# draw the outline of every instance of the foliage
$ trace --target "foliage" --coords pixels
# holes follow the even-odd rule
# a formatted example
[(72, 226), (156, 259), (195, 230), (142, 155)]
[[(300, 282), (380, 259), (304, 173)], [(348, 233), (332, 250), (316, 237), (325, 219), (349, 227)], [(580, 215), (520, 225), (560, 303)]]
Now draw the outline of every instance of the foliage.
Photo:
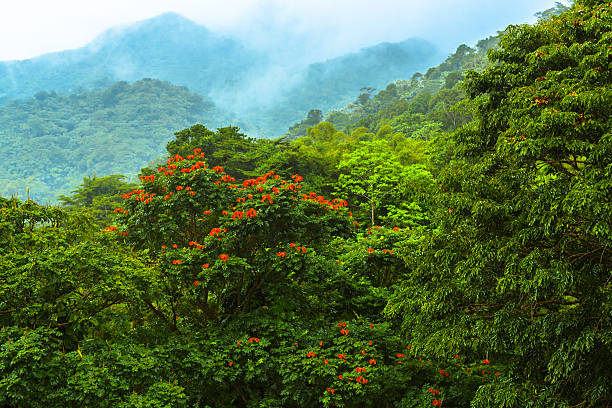
[(481, 73), (469, 74), (466, 90), (477, 103), (476, 120), (458, 131), (455, 138), (460, 159), (441, 173), (438, 199), (441, 205), (435, 220), (440, 228), (420, 235), (420, 245), (406, 244), (406, 259), (413, 273), (405, 280), (386, 311), (403, 319), (405, 332), (429, 352), (442, 355), (450, 350), (466, 350), (506, 365), (511, 374), (506, 380), (481, 387), (471, 405), (478, 407), (573, 406), (605, 407), (611, 405), (610, 283), (611, 192), (610, 175), (610, 70), (605, 68), (610, 56), (611, 3), (583, 0), (567, 12), (532, 26), (510, 26), (500, 41), (500, 49), (489, 54), (498, 63)]
[(126, 176), (118, 175), (113, 175), (102, 177), (96, 177), (94, 173), (94, 177), (85, 177), (82, 184), (68, 196), (59, 195), (58, 201), (65, 207), (76, 210), (85, 210), (101, 224), (108, 224), (111, 220), (111, 216), (113, 212), (121, 203), (121, 196), (137, 187), (135, 183), (128, 183), (123, 180)]
[[(138, 186), (130, 186), (118, 176), (86, 178), (60, 208), (0, 197), (0, 405), (8, 407), (468, 407), (611, 407), (612, 318), (612, 242), (610, 106), (610, 41), (612, 6), (606, 1), (582, 0), (560, 14), (553, 13), (532, 26), (510, 26), (501, 37), (481, 41), (475, 50), (462, 46), (444, 63), (405, 83), (395, 83), (374, 95), (370, 88), (344, 110), (330, 113), (325, 121), (313, 110), (311, 128), (303, 123), (292, 129), (296, 139), (259, 140), (248, 138), (234, 125), (212, 131), (200, 124), (177, 132), (155, 167), (141, 169)], [(120, 191), (122, 200), (111, 216), (104, 211)], [(340, 198), (325, 198), (333, 192), (348, 195)], [(479, 69), (465, 73), (470, 64)]]
[[(54, 201), (58, 195), (67, 193), (85, 177), (92, 174), (134, 174), (152, 158), (162, 153), (167, 135), (172, 129), (202, 119), (211, 106), (206, 104), (201, 97), (179, 87), (155, 80), (142, 80), (132, 84), (118, 83), (104, 92), (79, 94), (68, 96), (51, 93), (41, 92), (34, 98), (0, 107), (0, 150), (9, 152), (0, 171), (0, 195), (7, 196), (16, 194), (24, 195), (28, 187), (31, 197), (43, 202)], [(148, 152), (144, 157), (136, 154), (142, 151)]]

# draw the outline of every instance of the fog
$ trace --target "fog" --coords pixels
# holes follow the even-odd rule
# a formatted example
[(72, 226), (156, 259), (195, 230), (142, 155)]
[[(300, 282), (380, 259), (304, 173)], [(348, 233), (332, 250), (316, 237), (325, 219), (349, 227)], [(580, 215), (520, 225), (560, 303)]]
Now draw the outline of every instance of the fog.
[(23, 0), (18, 2), (4, 2), (0, 16), (0, 60), (23, 59), (53, 51), (81, 47), (109, 27), (144, 19), (169, 11), (175, 11), (217, 32), (249, 42), (253, 46), (282, 53), (287, 51), (289, 56), (310, 59), (310, 55), (293, 52), (298, 48), (317, 50), (317, 60), (335, 56), (384, 41), (395, 42), (414, 37), (425, 38), (449, 53), (460, 43), (472, 44), (511, 24), (526, 23), (536, 21), (532, 14), (554, 6), (555, 0), (440, 0), (430, 3), (419, 0), (298, 0), (227, 0), (223, 1), (197, 0), (57, 0), (50, 2), (35, 0)]

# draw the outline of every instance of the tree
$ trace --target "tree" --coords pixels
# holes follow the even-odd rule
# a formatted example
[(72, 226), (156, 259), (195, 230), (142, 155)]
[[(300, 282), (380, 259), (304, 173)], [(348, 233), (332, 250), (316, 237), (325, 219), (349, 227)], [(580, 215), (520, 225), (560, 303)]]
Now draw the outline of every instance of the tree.
[(476, 104), (475, 120), (459, 130), (454, 136), (457, 155), (439, 177), (438, 209), (435, 219), (439, 229), (421, 234), (419, 244), (407, 244), (406, 259), (411, 272), (388, 306), (387, 313), (403, 317), (405, 333), (426, 350), (441, 355), (452, 350), (503, 364), (511, 374), (500, 378), (492, 376), (471, 401), (471, 407), (579, 406), (608, 407), (612, 404), (612, 351), (611, 334), (612, 208), (612, 154), (610, 111), (611, 77), (608, 68), (612, 15), (609, 1), (578, 1), (568, 12), (541, 21), (535, 26), (510, 26), (500, 41), (500, 49), (488, 52), (495, 64), (480, 74), (469, 73), (466, 90)]
[(371, 225), (375, 226), (376, 211), (381, 207), (388, 196), (398, 191), (403, 172), (403, 168), (394, 155), (389, 151), (388, 144), (384, 139), (368, 142), (361, 142), (358, 148), (352, 152), (345, 154), (340, 161), (337, 167), (341, 172), (338, 179), (338, 189), (351, 194), (360, 200), (360, 206), (369, 209)]
[(82, 184), (76, 189), (72, 191), (70, 196), (59, 195), (58, 200), (64, 207), (75, 209), (85, 209), (100, 222), (109, 222), (109, 217), (112, 213), (120, 204), (122, 195), (136, 188), (137, 184), (124, 182), (125, 176), (121, 175), (113, 175), (102, 177), (97, 177), (94, 173), (93, 177), (85, 177)]

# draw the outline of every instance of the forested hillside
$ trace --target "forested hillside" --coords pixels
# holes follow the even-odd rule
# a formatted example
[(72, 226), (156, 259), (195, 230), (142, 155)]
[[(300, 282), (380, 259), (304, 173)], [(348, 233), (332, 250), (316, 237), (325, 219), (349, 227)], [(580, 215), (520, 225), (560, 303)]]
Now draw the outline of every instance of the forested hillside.
[(413, 73), (439, 62), (442, 58), (434, 45), (422, 39), (412, 39), (397, 43), (386, 43), (364, 48), (357, 52), (314, 63), (316, 57), (304, 58), (303, 54), (316, 56), (316, 50), (282, 50), (273, 54), (239, 41), (221, 36), (176, 13), (167, 13), (157, 17), (107, 31), (85, 47), (40, 56), (29, 60), (0, 62), (0, 104), (18, 98), (28, 98), (41, 91), (71, 94), (87, 91), (103, 91), (119, 80), (131, 82), (144, 78), (153, 78), (183, 86), (207, 99), (213, 99), (217, 108), (216, 115), (211, 116), (209, 126), (217, 126), (229, 120), (254, 136), (267, 138), (281, 136), (289, 125), (305, 115), (312, 106), (325, 110), (342, 107), (358, 95), (361, 87), (381, 87), (394, 80), (409, 77)]
[[(443, 64), (377, 91), (368, 88), (346, 108), (325, 113), (312, 106), (305, 120), (292, 127), (285, 138), (253, 139), (233, 125), (214, 130), (193, 122), (167, 141), (164, 158), (141, 170), (136, 184), (109, 173), (87, 178), (71, 193), (61, 197), (62, 207), (37, 204), (34, 200), (0, 198), (0, 406), (9, 408), (112, 407), (130, 408), (243, 407), (301, 407), (612, 408), (612, 171), (612, 2), (601, 0), (578, 0), (570, 6), (543, 11), (537, 24), (508, 26), (498, 37), (481, 41), (474, 49), (462, 45)], [(186, 90), (153, 80), (116, 86), (134, 96), (157, 87), (183, 95), (175, 109), (211, 108)], [(114, 159), (136, 163), (151, 150), (141, 140), (130, 157)], [(63, 102), (75, 97), (42, 94), (27, 103), (34, 107), (41, 97)], [(103, 100), (103, 92), (83, 96)]]
[(96, 173), (100, 175), (119, 174), (134, 175), (150, 160), (160, 155), (169, 135), (175, 130), (195, 122), (204, 121), (215, 115), (213, 104), (181, 87), (156, 80), (146, 79), (129, 84), (122, 81), (103, 92), (74, 94), (67, 97), (56, 93), (38, 92), (34, 98), (13, 102), (0, 108), (0, 151), (4, 152), (4, 164), (0, 169), (0, 195), (9, 196), (19, 193), (19, 197), (26, 198), (26, 189), (30, 189), (30, 197), (45, 202), (55, 200), (59, 194), (66, 194), (81, 182), (84, 177)]

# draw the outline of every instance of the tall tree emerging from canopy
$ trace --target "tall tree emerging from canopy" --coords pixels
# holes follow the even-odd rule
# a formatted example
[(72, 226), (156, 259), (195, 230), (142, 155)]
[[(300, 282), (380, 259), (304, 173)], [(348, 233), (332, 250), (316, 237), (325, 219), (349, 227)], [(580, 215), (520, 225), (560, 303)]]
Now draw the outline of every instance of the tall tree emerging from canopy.
[(403, 167), (391, 152), (386, 141), (382, 140), (364, 142), (353, 152), (345, 154), (338, 165), (338, 169), (345, 172), (339, 175), (338, 182), (339, 189), (350, 193), (357, 198), (360, 206), (369, 212), (372, 225), (375, 226), (376, 212), (387, 197), (397, 191), (404, 171)]
[(612, 254), (612, 126), (611, 117), (612, 5), (609, 1), (583, 0), (561, 15), (546, 19), (534, 26), (510, 26), (497, 49), (488, 55), (497, 63), (482, 73), (468, 75), (467, 92), (478, 104), (476, 119), (455, 134), (463, 165), (451, 165), (441, 177), (439, 223), (441, 228), (424, 236), (417, 251), (413, 251), (406, 259), (414, 270), (387, 309), (390, 314), (402, 315), (406, 332), (427, 351), (448, 354), (448, 348), (507, 365), (510, 375), (492, 378), (477, 394), (472, 407), (579, 406), (607, 407), (612, 405)]

